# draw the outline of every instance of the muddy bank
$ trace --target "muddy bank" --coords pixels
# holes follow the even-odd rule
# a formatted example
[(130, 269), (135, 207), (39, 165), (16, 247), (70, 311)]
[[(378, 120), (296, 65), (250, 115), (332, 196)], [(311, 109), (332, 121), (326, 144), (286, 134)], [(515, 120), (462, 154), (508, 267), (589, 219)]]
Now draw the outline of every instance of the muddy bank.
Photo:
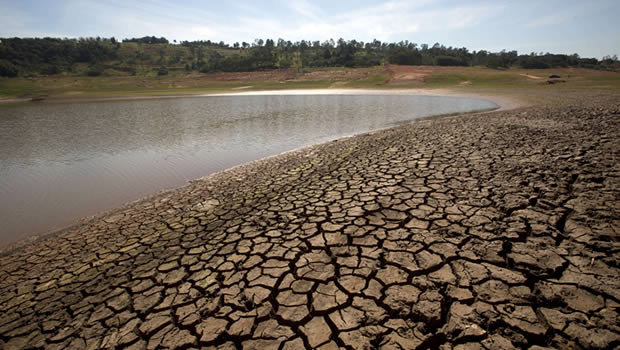
[(184, 188), (136, 204), (0, 258), (0, 347), (84, 348), (88, 347), (183, 348), (210, 346), (217, 348), (435, 348), (441, 345), (468, 348), (554, 347), (559, 348), (612, 348), (620, 344), (617, 324), (620, 282), (617, 265), (619, 208), (620, 103), (615, 95), (573, 96), (562, 105), (535, 107), (430, 120), (298, 150), (242, 166), (198, 180)]

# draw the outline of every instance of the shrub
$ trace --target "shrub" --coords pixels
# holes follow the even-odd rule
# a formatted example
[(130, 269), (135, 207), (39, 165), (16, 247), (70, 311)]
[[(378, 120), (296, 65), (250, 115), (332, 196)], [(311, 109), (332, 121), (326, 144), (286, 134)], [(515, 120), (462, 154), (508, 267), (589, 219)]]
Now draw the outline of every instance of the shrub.
[(550, 68), (549, 64), (540, 59), (533, 58), (531, 59), (522, 60), (521, 63), (522, 68), (529, 69), (545, 69)]
[(97, 64), (90, 66), (87, 72), (87, 75), (90, 76), (99, 76), (103, 74), (104, 70), (104, 66), (100, 64)]
[(13, 64), (9, 61), (0, 59), (0, 76), (11, 77), (16, 77), (18, 74), (18, 67)]
[(468, 64), (461, 59), (456, 57), (448, 56), (439, 56), (437, 57), (436, 58), (436, 64), (440, 66), (465, 66)]
[(49, 65), (42, 65), (40, 69), (40, 73), (43, 74), (48, 75), (52, 75), (61, 73), (63, 71), (56, 65), (51, 64)]
[(420, 53), (416, 51), (414, 51), (403, 49), (398, 49), (390, 53), (389, 58), (389, 62), (394, 64), (405, 65), (420, 65), (422, 62), (422, 57)]

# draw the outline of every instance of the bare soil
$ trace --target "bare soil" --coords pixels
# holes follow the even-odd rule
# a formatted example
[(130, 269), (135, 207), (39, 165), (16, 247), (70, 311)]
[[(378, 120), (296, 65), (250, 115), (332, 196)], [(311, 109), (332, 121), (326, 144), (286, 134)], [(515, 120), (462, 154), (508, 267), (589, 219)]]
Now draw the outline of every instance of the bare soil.
[(415, 66), (395, 65), (391, 64), (385, 66), (386, 71), (389, 75), (389, 84), (396, 84), (403, 83), (418, 82), (422, 83), (426, 81), (426, 78), (437, 68), (428, 66)]

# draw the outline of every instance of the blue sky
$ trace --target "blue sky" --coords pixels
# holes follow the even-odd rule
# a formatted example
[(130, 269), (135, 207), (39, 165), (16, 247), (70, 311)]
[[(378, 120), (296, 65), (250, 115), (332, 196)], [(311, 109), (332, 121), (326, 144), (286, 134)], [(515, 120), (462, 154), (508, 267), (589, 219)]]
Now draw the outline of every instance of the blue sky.
[(620, 54), (620, 0), (573, 1), (569, 0), (523, 0), (519, 1), (487, 0), (458, 1), (454, 0), (375, 1), (367, 0), (324, 1), (296, 0), (229, 1), (169, 0), (8, 0), (0, 0), (0, 37), (80, 37), (95, 36), (123, 38), (151, 35), (164, 36), (170, 40), (199, 40), (252, 42), (256, 38), (281, 38), (293, 41), (301, 40), (352, 39), (369, 41), (375, 38), (384, 41), (395, 42), (403, 40), (431, 45), (438, 42), (447, 46), (466, 47), (471, 50), (517, 50), (521, 53), (546, 52), (571, 54), (576, 53), (583, 57), (601, 57), (605, 55)]

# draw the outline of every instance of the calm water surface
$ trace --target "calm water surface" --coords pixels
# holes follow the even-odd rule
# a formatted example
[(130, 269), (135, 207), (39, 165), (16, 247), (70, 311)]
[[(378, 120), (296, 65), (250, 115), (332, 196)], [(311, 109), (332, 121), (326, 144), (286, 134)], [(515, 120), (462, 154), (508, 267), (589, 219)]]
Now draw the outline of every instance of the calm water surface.
[(400, 95), (272, 95), (268, 96), (218, 96), (132, 101), (70, 104), (33, 104), (25, 106), (0, 106), (0, 246), (34, 235), (62, 228), (75, 220), (167, 188), (182, 186), (186, 181), (245, 162), (299, 147), (357, 133), (388, 127), (395, 123), (439, 114), (491, 109), (498, 106), (488, 101), (464, 98)]

